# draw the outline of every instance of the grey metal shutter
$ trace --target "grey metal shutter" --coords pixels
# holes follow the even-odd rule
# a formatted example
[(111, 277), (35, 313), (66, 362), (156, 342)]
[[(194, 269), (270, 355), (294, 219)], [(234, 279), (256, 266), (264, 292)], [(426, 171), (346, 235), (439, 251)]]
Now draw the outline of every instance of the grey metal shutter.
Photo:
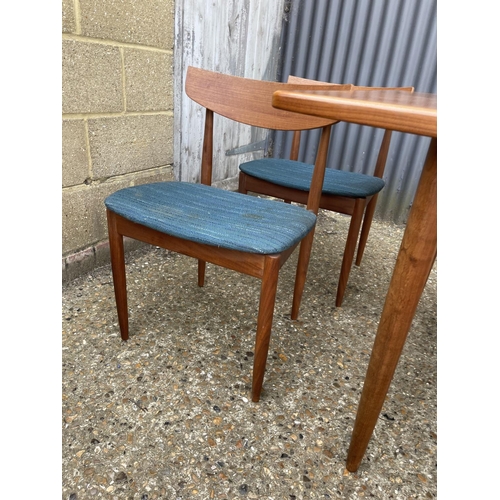
[[(374, 86), (414, 86), (416, 92), (437, 92), (437, 47), (436, 0), (293, 0), (285, 2), (284, 22), (280, 47), (282, 51), (278, 81), (286, 81), (290, 74), (306, 78), (332, 82)], [(379, 197), (376, 217), (400, 223), (405, 222), (412, 202), (430, 140), (429, 138), (394, 132), (384, 177), (386, 185)], [(372, 174), (383, 130), (340, 122), (334, 127), (328, 161), (328, 167)], [(312, 130), (303, 136), (299, 160), (313, 163), (320, 133)], [(271, 135), (271, 155), (275, 157), (287, 156), (291, 143), (291, 133), (278, 132)]]

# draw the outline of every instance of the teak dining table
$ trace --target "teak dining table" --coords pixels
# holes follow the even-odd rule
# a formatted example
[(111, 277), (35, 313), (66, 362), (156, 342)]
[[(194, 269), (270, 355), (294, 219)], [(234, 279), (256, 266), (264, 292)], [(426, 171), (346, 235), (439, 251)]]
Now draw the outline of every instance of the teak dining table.
[(364, 455), (376, 424), (408, 334), (419, 300), (436, 257), (437, 247), (437, 94), (410, 93), (391, 90), (349, 91), (282, 91), (273, 93), (273, 107), (354, 123), (432, 137), (407, 223), (379, 323), (359, 403), (346, 463), (347, 471), (356, 472)]

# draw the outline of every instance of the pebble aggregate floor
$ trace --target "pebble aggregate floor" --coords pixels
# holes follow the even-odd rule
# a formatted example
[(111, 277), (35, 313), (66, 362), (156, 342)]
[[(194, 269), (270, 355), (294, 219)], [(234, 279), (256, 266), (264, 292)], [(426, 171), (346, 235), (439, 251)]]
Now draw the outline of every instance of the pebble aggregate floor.
[(436, 358), (437, 322), (436, 295), (437, 263), (432, 270), (385, 403), (362, 464), (356, 474), (345, 471), (345, 461), (359, 398), (378, 322), (404, 228), (374, 221), (362, 265), (352, 270), (342, 308), (335, 308), (335, 293), (349, 218), (321, 211), (299, 321), (289, 320), (296, 255), (281, 269), (270, 348), (261, 402), (254, 404), (249, 398), (260, 281), (208, 264), (206, 285), (200, 289), (196, 283), (196, 260), (149, 246), (128, 255), (127, 272), (131, 337), (127, 343), (120, 341), (109, 265), (63, 286), (62, 326), (62, 496), (63, 500), (106, 499), (333, 499), (428, 499), (437, 497), (437, 381)]

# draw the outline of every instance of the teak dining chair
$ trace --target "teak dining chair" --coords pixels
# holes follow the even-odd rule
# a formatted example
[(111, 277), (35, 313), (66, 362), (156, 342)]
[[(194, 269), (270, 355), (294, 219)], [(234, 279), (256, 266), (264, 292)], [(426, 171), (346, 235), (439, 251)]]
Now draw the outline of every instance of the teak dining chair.
[[(386, 130), (382, 139), (377, 161), (372, 175), (368, 175), (331, 168), (326, 168), (320, 204), (320, 208), (352, 216), (351, 217), (337, 288), (336, 306), (340, 307), (343, 301), (359, 235), (359, 241), (355, 264), (359, 266), (362, 259), (376, 206), (377, 198), (385, 183), (382, 178), (389, 149), (392, 130)], [(238, 191), (242, 193), (253, 192), (285, 200), (288, 203), (294, 202), (303, 204), (307, 201), (313, 169), (312, 165), (298, 161), (301, 131), (294, 132), (291, 150), (289, 159), (264, 158), (243, 163), (239, 166), (240, 170)], [(400, 90), (413, 92), (413, 87), (370, 87), (352, 86), (352, 90)], [(293, 76), (289, 76), (288, 83), (309, 85), (323, 85), (327, 83)]]
[[(321, 192), (332, 120), (307, 116), (272, 108), (272, 92), (286, 88), (295, 88), (287, 84), (242, 78), (190, 67), (186, 76), (185, 91), (190, 98), (206, 109), (201, 167), (201, 184), (176, 181), (145, 184), (124, 188), (108, 196), (105, 201), (107, 212), (112, 271), (121, 338), (127, 340), (129, 335), (127, 298), (123, 236), (129, 237), (198, 259), (198, 285), (203, 287), (207, 262), (262, 279), (255, 346), (252, 388), (252, 401), (257, 402), (260, 397), (269, 346), (279, 271), (295, 248), (300, 245), (294, 293), (300, 297), (305, 282)], [(214, 113), (235, 121), (262, 128), (287, 130), (323, 128), (306, 208), (211, 187), (213, 146)]]

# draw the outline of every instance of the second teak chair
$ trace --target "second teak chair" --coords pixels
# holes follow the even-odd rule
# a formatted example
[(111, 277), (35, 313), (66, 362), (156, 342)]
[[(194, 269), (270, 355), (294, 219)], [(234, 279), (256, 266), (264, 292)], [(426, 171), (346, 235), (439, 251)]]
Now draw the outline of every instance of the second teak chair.
[[(187, 71), (185, 83), (186, 94), (205, 109), (205, 123), (201, 167), (201, 184), (177, 181), (152, 183), (124, 188), (108, 196), (105, 201), (107, 212), (112, 271), (121, 338), (127, 341), (129, 334), (125, 260), (123, 238), (125, 236), (198, 259), (198, 285), (203, 286), (205, 278), (205, 263), (208, 262), (261, 279), (261, 288), (255, 345), (252, 388), (252, 400), (259, 402), (270, 340), (279, 270), (300, 243), (294, 295), (300, 300), (306, 277), (322, 187), (332, 120), (306, 116), (272, 108), (272, 95), (277, 90), (295, 87), (287, 84), (241, 78), (191, 67)], [(235, 121), (262, 128), (281, 130), (299, 130), (323, 128), (305, 208), (276, 201), (223, 190), (211, 186), (212, 169), (214, 118), (216, 114)]]
[[(351, 217), (337, 288), (336, 307), (342, 305), (359, 235), (359, 241), (355, 264), (359, 267), (364, 252), (376, 206), (377, 198), (385, 183), (382, 179), (389, 149), (392, 130), (386, 130), (383, 136), (373, 175), (369, 175), (332, 168), (326, 168), (322, 192), (319, 204), (320, 208), (352, 216)], [(243, 163), (239, 166), (240, 170), (238, 192), (243, 193), (252, 192), (284, 200), (288, 203), (294, 202), (302, 204), (307, 203), (314, 166), (298, 161), (301, 130), (294, 132), (291, 150), (289, 159), (264, 158)], [(288, 83), (308, 85), (324, 85), (327, 83), (293, 76), (289, 76)], [(400, 90), (412, 92), (413, 87), (393, 87), (389, 88), (352, 86), (352, 90)]]

